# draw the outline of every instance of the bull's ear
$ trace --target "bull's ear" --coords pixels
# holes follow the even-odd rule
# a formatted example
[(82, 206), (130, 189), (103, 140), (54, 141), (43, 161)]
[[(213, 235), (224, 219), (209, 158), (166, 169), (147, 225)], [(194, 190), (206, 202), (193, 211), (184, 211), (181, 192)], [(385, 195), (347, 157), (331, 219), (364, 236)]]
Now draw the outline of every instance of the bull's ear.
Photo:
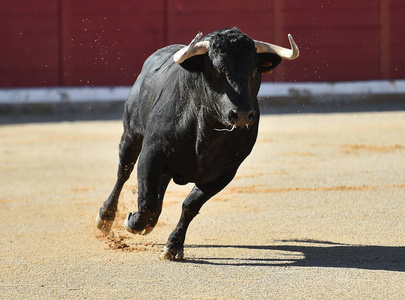
[(282, 59), (281, 57), (275, 54), (271, 53), (258, 53), (258, 71), (262, 73), (271, 73), (271, 71), (281, 63)]
[(180, 64), (183, 68), (191, 72), (202, 72), (204, 69), (204, 60), (206, 56), (207, 55), (196, 55), (185, 60), (181, 63)]

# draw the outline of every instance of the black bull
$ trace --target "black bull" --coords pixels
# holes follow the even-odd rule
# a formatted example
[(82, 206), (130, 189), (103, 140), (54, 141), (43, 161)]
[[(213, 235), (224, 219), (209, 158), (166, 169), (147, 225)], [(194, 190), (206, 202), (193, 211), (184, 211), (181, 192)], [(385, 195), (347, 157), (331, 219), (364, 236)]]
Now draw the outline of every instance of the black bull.
[(193, 189), (183, 202), (180, 220), (166, 243), (162, 257), (168, 259), (182, 259), (185, 237), (188, 226), (205, 202), (224, 188), (234, 177), (239, 166), (252, 150), (257, 137), (259, 120), (259, 109), (257, 97), (261, 82), (261, 74), (270, 71), (280, 63), (282, 59), (295, 59), (298, 55), (298, 48), (289, 35), (292, 50), (253, 40), (234, 28), (215, 31), (202, 39), (200, 33), (188, 46), (180, 45), (172, 45), (159, 50), (148, 58), (128, 97), (123, 117), (124, 129), (120, 145), (117, 181), (111, 194), (100, 209), (96, 222), (97, 228), (109, 232), (116, 214), (119, 195), (138, 159), (138, 212), (129, 213), (125, 221), (125, 227), (129, 232), (146, 234), (152, 231), (161, 213), (164, 194), (171, 178), (178, 184), (195, 183)]

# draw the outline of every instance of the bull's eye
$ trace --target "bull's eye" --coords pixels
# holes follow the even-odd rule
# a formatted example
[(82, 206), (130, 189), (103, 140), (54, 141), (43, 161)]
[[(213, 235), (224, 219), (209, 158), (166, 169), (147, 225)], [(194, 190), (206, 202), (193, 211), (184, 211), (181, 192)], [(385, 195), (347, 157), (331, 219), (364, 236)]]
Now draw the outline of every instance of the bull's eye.
[(212, 66), (211, 70), (210, 72), (212, 77), (219, 79), (223, 78), (228, 76), (228, 72), (226, 68), (223, 66)]
[(222, 78), (223, 76), (227, 76), (228, 74), (228, 73), (225, 68), (219, 69), (213, 68), (212, 72), (213, 76), (214, 77), (218, 78)]
[(221, 74), (217, 69), (213, 68), (212, 67), (211, 73), (214, 78), (219, 78)]

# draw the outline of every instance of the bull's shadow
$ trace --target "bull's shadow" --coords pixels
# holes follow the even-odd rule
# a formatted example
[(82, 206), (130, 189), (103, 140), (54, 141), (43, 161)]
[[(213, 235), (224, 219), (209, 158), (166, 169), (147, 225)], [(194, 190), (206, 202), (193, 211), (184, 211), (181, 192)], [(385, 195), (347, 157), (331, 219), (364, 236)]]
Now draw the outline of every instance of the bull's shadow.
[[(405, 247), (376, 246), (368, 245), (354, 245), (342, 244), (324, 241), (308, 240), (285, 240), (276, 242), (274, 245), (253, 246), (245, 245), (187, 245), (186, 248), (225, 248), (245, 249), (244, 257), (223, 258), (215, 257), (217, 258), (188, 259), (184, 261), (190, 263), (220, 265), (247, 266), (280, 266), (315, 267), (348, 268), (405, 272)], [(277, 255), (273, 258), (267, 253), (265, 258), (245, 258), (249, 255), (249, 251), (254, 251), (256, 250), (274, 251), (274, 253), (284, 253), (286, 258), (281, 258)], [(298, 253), (299, 255), (290, 256), (291, 253)]]

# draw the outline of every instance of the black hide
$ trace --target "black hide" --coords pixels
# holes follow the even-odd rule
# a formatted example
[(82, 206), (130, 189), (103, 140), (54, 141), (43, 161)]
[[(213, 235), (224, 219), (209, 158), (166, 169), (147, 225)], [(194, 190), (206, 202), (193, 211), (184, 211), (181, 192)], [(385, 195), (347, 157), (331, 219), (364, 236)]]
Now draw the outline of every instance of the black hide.
[(159, 50), (147, 59), (139, 76), (129, 95), (124, 114), (124, 131), (120, 146), (120, 162), (117, 182), (112, 193), (99, 212), (100, 219), (110, 221), (114, 219), (119, 195), (123, 185), (130, 174), (138, 158), (138, 211), (127, 216), (126, 228), (133, 233), (149, 233), (156, 224), (161, 211), (164, 193), (171, 178), (177, 184), (195, 183), (194, 188), (184, 202), (180, 221), (170, 236), (165, 248), (164, 257), (171, 259), (180, 259), (183, 255), (183, 245), (188, 224), (207, 200), (221, 190), (233, 179), (239, 166), (252, 150), (256, 140), (260, 115), (257, 97), (261, 81), (261, 72), (267, 72), (282, 62), (279, 56), (272, 54), (257, 54), (253, 40), (233, 27), (208, 34), (203, 40), (209, 41), (210, 47), (207, 54), (192, 57), (180, 64), (173, 62), (173, 55), (185, 45), (172, 45)]

